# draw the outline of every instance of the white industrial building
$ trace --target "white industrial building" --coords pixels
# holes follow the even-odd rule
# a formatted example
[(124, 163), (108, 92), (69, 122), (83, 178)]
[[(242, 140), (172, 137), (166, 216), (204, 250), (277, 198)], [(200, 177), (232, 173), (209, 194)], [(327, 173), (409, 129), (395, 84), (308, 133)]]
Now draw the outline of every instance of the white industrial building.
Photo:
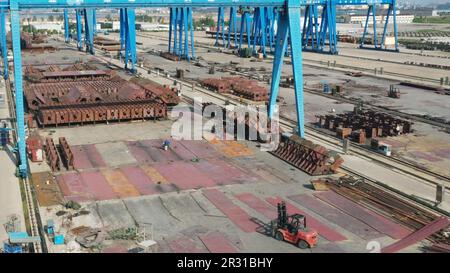
[[(396, 15), (397, 24), (408, 24), (412, 23), (414, 19), (414, 15), (401, 15), (400, 14)], [(357, 24), (365, 24), (367, 16), (350, 16), (350, 23)], [(385, 23), (386, 19), (387, 16), (381, 15), (379, 15), (375, 17), (376, 21), (377, 24), (384, 23)], [(373, 24), (373, 20), (371, 16), (368, 22), (370, 25)], [(392, 16), (390, 16), (389, 21), (392, 25), (393, 21)]]

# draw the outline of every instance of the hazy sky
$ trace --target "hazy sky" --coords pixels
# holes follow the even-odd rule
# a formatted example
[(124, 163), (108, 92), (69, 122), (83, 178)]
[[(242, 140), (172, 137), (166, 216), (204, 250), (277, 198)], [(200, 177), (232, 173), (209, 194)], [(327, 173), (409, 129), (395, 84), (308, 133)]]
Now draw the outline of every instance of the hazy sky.
[(433, 5), (442, 4), (450, 2), (449, 0), (401, 0), (402, 3), (409, 3), (419, 5)]

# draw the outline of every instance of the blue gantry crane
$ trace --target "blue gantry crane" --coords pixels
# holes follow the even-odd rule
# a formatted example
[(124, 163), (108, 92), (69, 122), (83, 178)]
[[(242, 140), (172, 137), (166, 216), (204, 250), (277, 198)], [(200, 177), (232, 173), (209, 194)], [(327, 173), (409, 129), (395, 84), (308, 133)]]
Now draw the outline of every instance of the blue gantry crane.
[[(121, 43), (121, 48), (125, 50), (125, 67), (135, 71), (136, 57), (135, 8), (143, 8), (166, 7), (172, 9), (172, 18), (171, 23), (174, 46), (172, 51), (188, 53), (187, 31), (189, 27), (188, 21), (192, 18), (192, 8), (200, 7), (233, 8), (241, 10), (241, 23), (239, 47), (243, 44), (242, 30), (246, 29), (249, 48), (252, 35), (251, 19), (256, 7), (259, 11), (259, 18), (254, 31), (264, 36), (259, 38), (259, 45), (265, 41), (269, 25), (274, 31), (276, 26), (276, 36), (273, 32), (274, 46), (274, 57), (269, 106), (269, 117), (272, 118), (276, 108), (276, 100), (278, 93), (282, 67), (286, 51), (289, 43), (293, 70), (298, 132), (299, 136), (304, 137), (303, 79), (302, 74), (302, 52), (301, 9), (309, 5), (331, 6), (325, 10), (329, 15), (322, 17), (323, 27), (313, 27), (314, 31), (322, 31), (315, 46), (323, 45), (325, 40), (325, 33), (330, 33), (330, 29), (335, 30), (335, 20), (331, 7), (338, 5), (368, 5), (372, 7), (368, 14), (374, 14), (375, 5), (389, 4), (394, 23), (395, 47), (398, 51), (395, 12), (395, 0), (213, 0), (85, 0), (81, 1), (65, 0), (0, 0), (0, 20), (5, 17), (5, 13), (9, 12), (11, 24), (13, 58), (14, 62), (14, 75), (15, 97), (18, 137), (19, 165), (20, 176), (27, 177), (27, 165), (25, 137), (22, 64), (20, 36), (20, 10), (31, 9), (58, 9), (75, 10), (77, 26), (77, 45), (79, 49), (83, 49), (82, 28), (82, 17), (85, 21), (85, 42), (89, 52), (93, 53), (94, 14), (93, 9), (120, 9)], [(5, 24), (1, 24), (0, 38), (3, 62), (7, 65)], [(271, 17), (274, 23), (267, 23), (270, 10), (274, 11)], [(184, 39), (176, 39), (177, 31), (178, 25), (178, 36), (182, 34), (184, 28)], [(178, 15), (174, 18), (173, 10), (178, 10)], [(9, 76), (5, 65), (4, 76)], [(374, 49), (382, 49), (377, 43)], [(306, 37), (304, 41), (310, 41), (311, 37)], [(328, 37), (336, 35), (332, 32)], [(191, 38), (193, 46), (193, 34)], [(374, 24), (374, 33), (376, 28)]]
[[(337, 44), (336, 9), (337, 6), (355, 5), (363, 5), (368, 6), (366, 21), (362, 37), (360, 44), (360, 48), (366, 49), (398, 51), (398, 44), (396, 14), (396, 0), (376, 0), (372, 1), (368, 0), (313, 0), (309, 1), (301, 1), (303, 9), (302, 47), (304, 51), (311, 51), (321, 53), (338, 54)], [(243, 14), (240, 31), (242, 37), (247, 30), (243, 23), (247, 18), (247, 14), (252, 14), (252, 27), (247, 39), (252, 39), (249, 44), (252, 44), (253, 53), (256, 53), (256, 45), (260, 45), (260, 49), (266, 56), (263, 44), (268, 39), (269, 46), (274, 46), (273, 39), (275, 32), (275, 26), (278, 20), (278, 13), (273, 11), (273, 7), (255, 7)], [(384, 24), (381, 40), (378, 39), (376, 15), (376, 7), (380, 5), (388, 5), (387, 13), (384, 22), (379, 22)], [(216, 46), (220, 35), (222, 38), (225, 31), (223, 26), (224, 18), (224, 12), (221, 6), (218, 15), (217, 25)], [(393, 21), (394, 35), (394, 49), (384, 46), (387, 35), (387, 28), (391, 20)], [(370, 20), (372, 23), (372, 46), (366, 45), (366, 37), (368, 34)], [(265, 24), (267, 29), (263, 31), (260, 24)], [(231, 26), (229, 26), (228, 33), (230, 33)], [(230, 23), (232, 17), (230, 14)]]

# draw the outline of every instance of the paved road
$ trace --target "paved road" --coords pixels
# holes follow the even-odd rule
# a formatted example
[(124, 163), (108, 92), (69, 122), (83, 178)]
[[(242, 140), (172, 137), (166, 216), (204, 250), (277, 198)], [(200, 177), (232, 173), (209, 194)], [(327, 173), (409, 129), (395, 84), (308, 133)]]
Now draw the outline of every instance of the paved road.
[[(15, 214), (20, 215), (22, 232), (25, 230), (25, 225), (22, 206), (19, 181), (15, 175), (15, 165), (10, 156), (6, 151), (2, 150), (0, 153), (0, 225), (0, 242), (8, 238), (3, 225), (6, 221), (8, 215)], [(0, 105), (0, 119), (9, 117), (9, 112), (7, 106), (7, 100), (4, 104)], [(0, 83), (0, 93), (4, 94), (6, 100), (5, 91), (5, 84), (3, 80)]]

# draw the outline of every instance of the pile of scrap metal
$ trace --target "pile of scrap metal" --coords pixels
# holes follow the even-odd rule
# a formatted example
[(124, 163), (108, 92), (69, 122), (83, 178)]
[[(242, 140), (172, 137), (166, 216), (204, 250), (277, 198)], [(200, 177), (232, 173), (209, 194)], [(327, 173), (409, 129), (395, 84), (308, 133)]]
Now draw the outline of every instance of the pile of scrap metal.
[(180, 57), (174, 54), (167, 52), (161, 52), (160, 55), (162, 57), (169, 60), (174, 61), (180, 61)]
[(381, 252), (396, 252), (425, 238), (431, 243), (431, 246), (425, 248), (430, 251), (441, 252), (450, 252), (450, 243), (449, 232), (444, 229), (449, 225), (448, 217), (443, 217), (432, 211), (418, 206), (412, 202), (388, 192), (382, 188), (365, 182), (364, 179), (347, 176), (337, 179), (327, 178), (311, 181), (316, 190), (330, 190), (350, 200), (363, 207), (389, 219), (403, 226), (411, 231), (411, 233), (394, 244), (384, 248)]
[[(48, 51), (52, 52), (57, 50), (57, 48), (53, 46), (48, 44), (44, 44), (45, 40), (45, 36), (42, 35), (32, 34), (25, 32), (21, 32), (20, 43), (21, 41), (21, 49), (24, 51), (32, 51), (30, 52), (36, 51), (41, 52)], [(11, 36), (10, 31), (7, 36), (7, 43), (11, 45)], [(39, 45), (33, 45), (35, 44), (41, 44)]]
[[(202, 111), (205, 115), (205, 109), (210, 106), (214, 106), (214, 108), (209, 108), (207, 114), (214, 118), (218, 113), (222, 112), (223, 124), (222, 131), (220, 131), (214, 126), (212, 132), (218, 134), (223, 132), (225, 134), (227, 133), (227, 128), (233, 128), (233, 132), (228, 132), (233, 134), (233, 136), (239, 140), (246, 140), (257, 141), (263, 143), (268, 143), (273, 141), (280, 133), (278, 124), (272, 125), (271, 120), (266, 117), (267, 116), (261, 117), (259, 111), (252, 112), (248, 111), (240, 113), (237, 111), (227, 111), (226, 108), (216, 105), (210, 102), (202, 103)], [(225, 139), (224, 135), (217, 135), (221, 138)], [(242, 131), (238, 129), (242, 127)]]
[(105, 231), (101, 229), (95, 228), (90, 228), (85, 231), (81, 233), (76, 237), (75, 241), (85, 248), (90, 248), (99, 246), (104, 240), (107, 235)]
[(27, 81), (25, 88), (25, 96), (28, 108), (35, 116), (39, 125), (43, 126), (52, 125), (62, 125), (81, 124), (101, 122), (167, 118), (167, 107), (179, 104), (179, 98), (176, 94), (176, 90), (143, 79), (128, 81), (123, 79), (110, 70), (80, 70), (84, 68), (92, 68), (92, 65), (76, 64), (70, 67), (74, 70), (67, 71), (55, 66), (50, 66), (48, 71), (42, 71), (30, 66), (26, 68), (25, 73)]
[(94, 44), (99, 46), (101, 50), (108, 51), (120, 51), (120, 41), (113, 40), (108, 38), (97, 36), (95, 37), (94, 38)]
[(358, 38), (354, 36), (346, 34), (338, 34), (337, 37), (339, 42), (350, 43), (356, 43), (358, 42)]
[(211, 78), (202, 80), (201, 82), (204, 87), (212, 91), (219, 93), (229, 93), (254, 101), (268, 101), (269, 97), (269, 93), (268, 89), (259, 85), (258, 81), (244, 78), (240, 77), (223, 77), (219, 79)]
[(319, 127), (328, 129), (336, 132), (339, 138), (346, 138), (350, 136), (352, 140), (361, 143), (365, 143), (365, 138), (370, 138), (394, 136), (411, 133), (412, 131), (412, 122), (392, 117), (392, 116), (381, 112), (377, 112), (370, 110), (358, 110), (356, 111), (343, 114), (331, 115), (322, 115), (316, 116), (317, 120), (317, 124)]
[(343, 160), (336, 152), (330, 151), (324, 147), (302, 138), (297, 135), (293, 135), (289, 137), (283, 135), (277, 149), (271, 152), (274, 155), (311, 175), (322, 175), (335, 173), (342, 164)]

